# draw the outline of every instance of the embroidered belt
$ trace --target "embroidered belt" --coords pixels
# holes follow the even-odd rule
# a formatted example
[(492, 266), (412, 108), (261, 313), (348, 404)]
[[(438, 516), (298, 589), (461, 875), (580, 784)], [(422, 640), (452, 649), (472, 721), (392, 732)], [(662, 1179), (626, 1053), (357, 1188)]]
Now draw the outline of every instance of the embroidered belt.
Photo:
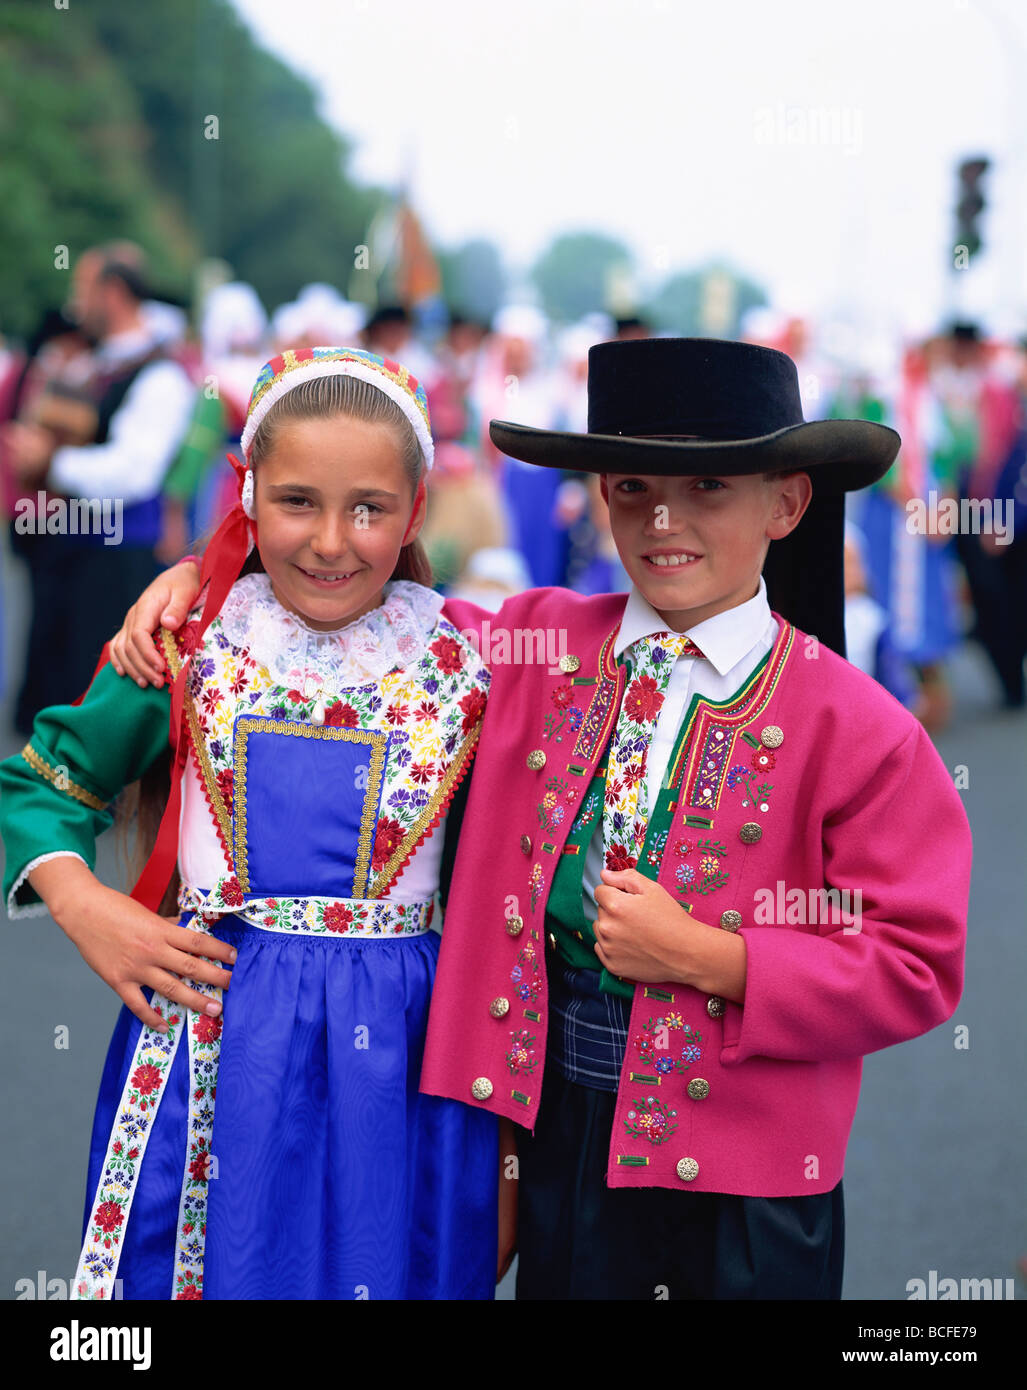
[(234, 915), (263, 930), (302, 935), (334, 935), (358, 938), (422, 935), (429, 930), (434, 910), (434, 901), (399, 903), (387, 899), (246, 897), (234, 875), (221, 878), (213, 890), (205, 895), (196, 888), (183, 886), (179, 894), (179, 906), (185, 911), (195, 912), (203, 922), (212, 925), (221, 916)]
[[(150, 1006), (168, 1023), (168, 1033), (162, 1034), (144, 1024), (126, 1078), (107, 1147), (74, 1280), (74, 1299), (108, 1299), (114, 1296), (122, 1243), (148, 1140), (183, 1033), (188, 1037), (189, 1062), (188, 1127), (183, 1157), (183, 1175), (176, 1232), (175, 1267), (169, 1297), (178, 1300), (201, 1299), (211, 1137), (219, 1058), (222, 1020), (175, 1004), (154, 990)], [(216, 986), (192, 979), (191, 987), (221, 1003), (222, 991)], [(208, 923), (195, 914), (185, 927), (209, 935)]]

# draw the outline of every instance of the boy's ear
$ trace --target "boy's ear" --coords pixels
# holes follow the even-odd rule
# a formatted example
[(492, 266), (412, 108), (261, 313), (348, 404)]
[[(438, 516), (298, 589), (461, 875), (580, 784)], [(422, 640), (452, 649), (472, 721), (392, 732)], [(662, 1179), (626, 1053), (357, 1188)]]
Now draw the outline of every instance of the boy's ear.
[(770, 539), (782, 539), (793, 531), (803, 516), (812, 498), (812, 483), (807, 473), (799, 472), (777, 480), (774, 484), (777, 496), (772, 517), (766, 530)]

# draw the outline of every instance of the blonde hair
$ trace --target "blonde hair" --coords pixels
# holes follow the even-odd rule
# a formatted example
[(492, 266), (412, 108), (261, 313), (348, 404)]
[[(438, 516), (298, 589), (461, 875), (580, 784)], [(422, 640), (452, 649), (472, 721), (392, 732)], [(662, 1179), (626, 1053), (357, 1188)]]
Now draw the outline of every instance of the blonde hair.
[[(425, 459), (410, 420), (389, 397), (365, 380), (351, 376), (338, 374), (312, 378), (292, 388), (270, 408), (254, 434), (249, 460), (255, 471), (272, 450), (278, 428), (287, 421), (328, 420), (341, 415), (369, 423), (380, 423), (392, 431), (400, 450), (401, 460), (413, 497), (425, 472)], [(431, 587), (434, 580), (427, 554), (419, 539), (415, 538), (401, 549), (391, 580), (407, 580)]]

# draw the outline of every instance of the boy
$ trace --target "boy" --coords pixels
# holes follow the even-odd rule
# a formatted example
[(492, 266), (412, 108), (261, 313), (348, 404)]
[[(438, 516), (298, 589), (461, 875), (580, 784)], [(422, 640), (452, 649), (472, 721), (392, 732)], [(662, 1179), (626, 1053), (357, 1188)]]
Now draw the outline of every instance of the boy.
[[(648, 339), (598, 345), (589, 352), (589, 433), (580, 436), (492, 422), (496, 447), (531, 464), (598, 472), (632, 593), (585, 598), (557, 589), (533, 590), (507, 601), (492, 624), (495, 634), (552, 630), (567, 639), (558, 666), (493, 662), (492, 684), (452, 877), (422, 1074), (422, 1091), (464, 1100), (519, 1123), (518, 1298), (840, 1298), (843, 1254), (842, 1168), (865, 1054), (921, 1034), (952, 1015), (961, 994), (971, 845), (961, 801), (922, 727), (880, 687), (842, 659), (842, 495), (882, 477), (899, 447), (894, 431), (863, 421), (803, 422), (794, 363), (778, 351), (713, 340)], [(449, 603), (458, 627), (475, 622), (472, 608)]]

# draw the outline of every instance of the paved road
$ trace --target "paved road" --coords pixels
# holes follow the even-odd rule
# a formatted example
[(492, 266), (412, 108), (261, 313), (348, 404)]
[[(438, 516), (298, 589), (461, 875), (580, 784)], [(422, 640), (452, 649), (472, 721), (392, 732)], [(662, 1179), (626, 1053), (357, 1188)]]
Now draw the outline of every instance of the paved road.
[[(954, 1019), (921, 1039), (868, 1057), (846, 1168), (847, 1249), (845, 1298), (904, 1299), (911, 1278), (1014, 1278), (1017, 1259), (1027, 1251), (1027, 1216), (1023, 1175), (1027, 1130), (1023, 1100), (1025, 923), (1027, 890), (1024, 798), (1027, 794), (1027, 716), (993, 712), (991, 676), (976, 648), (966, 647), (953, 662), (956, 717), (937, 745), (947, 767), (966, 766), (970, 785), (962, 793), (975, 838), (966, 992)], [(0, 1299), (13, 1299), (19, 1279), (71, 1278), (77, 1257), (95, 1090), (119, 1004), (48, 917), (5, 924), (0, 980), (0, 1050), (6, 1135), (0, 1165)], [(22, 577), (6, 555), (4, 585), (8, 673), (17, 665), (26, 606)], [(10, 683), (0, 708), (0, 757), (20, 747), (9, 725)], [(111, 845), (102, 845), (101, 870), (116, 882), (117, 867)], [(967, 1027), (969, 1047), (955, 1047), (955, 1028)], [(54, 1047), (56, 1029), (68, 1029), (68, 1048)], [(506, 1278), (500, 1296), (512, 1297), (512, 1277)]]

